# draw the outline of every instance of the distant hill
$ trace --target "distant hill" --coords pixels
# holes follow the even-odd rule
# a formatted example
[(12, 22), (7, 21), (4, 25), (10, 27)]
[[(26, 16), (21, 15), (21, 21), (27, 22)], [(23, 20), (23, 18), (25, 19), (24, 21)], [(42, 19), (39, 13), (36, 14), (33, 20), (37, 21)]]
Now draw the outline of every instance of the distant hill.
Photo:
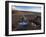
[(19, 15), (39, 15), (40, 17), (41, 13), (40, 12), (36, 12), (24, 11), (12, 10), (12, 12), (15, 16), (16, 14)]

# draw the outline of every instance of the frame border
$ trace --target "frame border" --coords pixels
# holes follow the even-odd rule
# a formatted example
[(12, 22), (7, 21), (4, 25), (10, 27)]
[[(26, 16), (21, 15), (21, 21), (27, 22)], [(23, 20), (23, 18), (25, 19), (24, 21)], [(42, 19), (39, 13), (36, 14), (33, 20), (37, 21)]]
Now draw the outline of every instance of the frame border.
[[(40, 34), (45, 34), (45, 3), (42, 3), (38, 2), (40, 3), (36, 2), (26, 2), (22, 1), (24, 2), (20, 1), (5, 1), (5, 36), (14, 36), (25, 35), (29, 35)], [(9, 24), (8, 22), (9, 18), (9, 3), (24, 3), (35, 4), (43, 4), (44, 6), (44, 32), (42, 33), (34, 33), (22, 34), (15, 34), (9, 35), (9, 29), (8, 31), (9, 27), (8, 28)]]

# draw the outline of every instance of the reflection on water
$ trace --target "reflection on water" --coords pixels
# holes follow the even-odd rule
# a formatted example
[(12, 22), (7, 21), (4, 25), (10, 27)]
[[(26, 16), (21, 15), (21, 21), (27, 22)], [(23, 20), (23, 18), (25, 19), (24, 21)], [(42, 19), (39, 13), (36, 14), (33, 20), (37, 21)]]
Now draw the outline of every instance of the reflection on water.
[(13, 17), (13, 30), (32, 30), (41, 29), (41, 16), (36, 16), (28, 15), (24, 15), (24, 17), (20, 15), (16, 15), (14, 16)]
[(41, 29), (41, 13), (36, 13), (32, 12), (31, 14), (31, 12), (23, 11), (12, 11), (12, 31), (21, 30), (37, 30)]

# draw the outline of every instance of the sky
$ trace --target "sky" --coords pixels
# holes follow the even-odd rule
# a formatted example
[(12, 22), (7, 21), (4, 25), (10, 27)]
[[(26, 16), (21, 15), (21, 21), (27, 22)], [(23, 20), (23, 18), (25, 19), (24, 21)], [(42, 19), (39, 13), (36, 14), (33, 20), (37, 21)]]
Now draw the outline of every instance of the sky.
[(30, 11), (37, 12), (41, 12), (41, 7), (31, 6), (15, 6), (14, 8), (15, 10), (24, 11)]

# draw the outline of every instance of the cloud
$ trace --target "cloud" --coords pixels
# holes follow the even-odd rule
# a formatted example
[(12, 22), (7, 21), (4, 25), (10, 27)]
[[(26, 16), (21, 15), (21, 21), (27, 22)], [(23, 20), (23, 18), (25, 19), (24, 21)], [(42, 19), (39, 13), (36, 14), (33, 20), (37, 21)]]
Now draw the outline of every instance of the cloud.
[(41, 7), (31, 6), (15, 6), (14, 9), (22, 11), (30, 11), (37, 12), (41, 12)]

